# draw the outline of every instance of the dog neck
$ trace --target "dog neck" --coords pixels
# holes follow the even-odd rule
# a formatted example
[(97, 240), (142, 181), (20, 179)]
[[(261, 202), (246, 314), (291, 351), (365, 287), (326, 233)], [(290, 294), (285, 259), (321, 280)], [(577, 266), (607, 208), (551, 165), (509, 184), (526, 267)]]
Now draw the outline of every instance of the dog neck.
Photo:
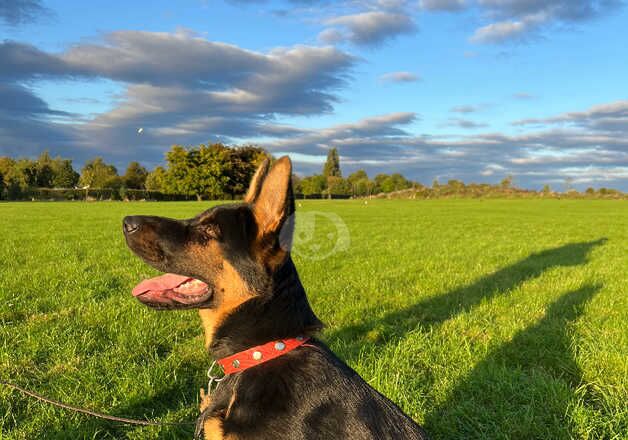
[(323, 326), (310, 307), (304, 288), (300, 281), (296, 268), (288, 254), (286, 261), (273, 275), (272, 283), (268, 292), (264, 292), (243, 303), (230, 313), (216, 329), (209, 347), (210, 355), (216, 359), (223, 358), (243, 350), (274, 340), (294, 337), (299, 335), (309, 336), (320, 330)]

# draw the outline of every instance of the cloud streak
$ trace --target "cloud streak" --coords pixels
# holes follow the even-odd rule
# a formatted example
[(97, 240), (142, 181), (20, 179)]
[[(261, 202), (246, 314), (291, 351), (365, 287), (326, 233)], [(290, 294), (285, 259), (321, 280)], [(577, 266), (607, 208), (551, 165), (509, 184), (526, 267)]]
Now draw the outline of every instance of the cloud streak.
[[(4, 85), (0, 92), (5, 99), (0, 100), (0, 125), (3, 150), (11, 148), (5, 145), (25, 145), (24, 153), (34, 152), (56, 142), (66, 145), (70, 154), (80, 159), (91, 153), (88, 149), (76, 149), (77, 145), (94, 144), (122, 157), (152, 155), (166, 143), (196, 143), (213, 139), (230, 139), (240, 136), (264, 135), (261, 122), (272, 120), (279, 115), (316, 115), (330, 112), (337, 100), (336, 94), (348, 81), (357, 59), (333, 47), (294, 46), (261, 52), (249, 51), (233, 45), (208, 41), (185, 32), (163, 33), (121, 31), (106, 35), (102, 43), (79, 44), (62, 53), (48, 53), (29, 45), (12, 42), (0, 43), (0, 78)], [(57, 124), (51, 117), (63, 117), (63, 113), (50, 108), (26, 86), (39, 79), (64, 80), (73, 78), (94, 79), (106, 78), (123, 84), (127, 89), (120, 102), (112, 109), (85, 122), (70, 124)], [(140, 139), (136, 132), (139, 125), (147, 130)], [(60, 134), (51, 138), (45, 135), (46, 128)], [(19, 124), (13, 123), (22, 114), (28, 116)], [(33, 135), (24, 137), (30, 123)]]
[(0, 3), (0, 21), (10, 26), (15, 27), (35, 21), (45, 15), (49, 15), (50, 11), (42, 5), (42, 2), (38, 0), (2, 0)]
[(420, 0), (419, 4), (422, 9), (430, 11), (447, 11), (449, 12), (458, 11), (466, 8), (467, 4), (466, 4), (465, 0)]
[(420, 76), (411, 72), (403, 71), (399, 71), (397, 72), (391, 72), (383, 74), (379, 77), (380, 81), (384, 82), (395, 83), (409, 83), (416, 82), (421, 80)]
[[(623, 103), (610, 103), (593, 107), (585, 112), (575, 112), (527, 123), (548, 122), (552, 124), (569, 120), (573, 127), (535, 129), (516, 135), (487, 132), (463, 135), (418, 136), (409, 130), (408, 125), (418, 122), (418, 115), (410, 113), (397, 113), (368, 118), (349, 124), (341, 124), (318, 130), (301, 130), (297, 136), (276, 140), (266, 145), (273, 151), (293, 151), (311, 158), (298, 165), (310, 172), (317, 171), (311, 164), (324, 155), (329, 148), (338, 148), (348, 172), (363, 167), (372, 174), (385, 170), (391, 172), (400, 171), (427, 184), (435, 178), (443, 180), (454, 178), (469, 181), (487, 181), (497, 182), (507, 175), (513, 175), (520, 186), (540, 188), (546, 183), (559, 188), (567, 179), (581, 185), (604, 185), (628, 189), (628, 136), (619, 136), (591, 120), (624, 115)], [(472, 122), (468, 128), (485, 128), (480, 124)], [(624, 124), (624, 130), (628, 130), (628, 124)]]
[(456, 127), (464, 129), (472, 129), (485, 128), (489, 125), (485, 123), (476, 122), (471, 120), (460, 118), (450, 118), (447, 122), (442, 125), (448, 127)]
[(451, 108), (450, 111), (451, 112), (466, 114), (476, 112), (480, 110), (480, 106), (468, 105), (459, 105)]
[[(335, 44), (349, 42), (362, 47), (372, 47), (379, 46), (399, 36), (412, 34), (417, 31), (416, 17), (419, 10), (430, 13), (476, 13), (480, 22), (484, 23), (469, 36), (469, 42), (477, 44), (501, 44), (513, 42), (527, 42), (539, 39), (545, 30), (570, 27), (600, 18), (616, 11), (623, 6), (623, 0), (557, 0), (553, 1), (535, 0), (421, 0), (414, 2), (407, 0), (345, 0), (336, 2), (317, 0), (291, 0), (292, 5), (299, 6), (297, 14), (289, 14), (284, 10), (284, 15), (300, 16), (305, 13), (311, 19), (320, 21), (324, 28), (318, 33), (318, 40), (327, 44)], [(260, 3), (250, 0), (237, 0), (238, 3)], [(319, 19), (319, 14), (328, 15), (326, 19)]]
[(621, 0), (586, 0), (582, 1), (562, 0), (553, 1), (527, 0), (478, 0), (477, 4), (483, 10), (485, 15), (491, 22), (477, 29), (470, 38), (471, 43), (488, 44), (495, 44), (513, 41), (524, 41), (539, 32), (542, 28), (546, 27), (566, 24), (570, 25), (590, 21), (615, 11), (622, 6)]
[(393, 12), (380, 10), (376, 10), (347, 15), (343, 15), (325, 20), (324, 24), (331, 27), (319, 33), (319, 39), (328, 43), (334, 43), (342, 41), (349, 41), (359, 46), (378, 46), (401, 35), (406, 35), (416, 33), (417, 27), (411, 16), (401, 12)]

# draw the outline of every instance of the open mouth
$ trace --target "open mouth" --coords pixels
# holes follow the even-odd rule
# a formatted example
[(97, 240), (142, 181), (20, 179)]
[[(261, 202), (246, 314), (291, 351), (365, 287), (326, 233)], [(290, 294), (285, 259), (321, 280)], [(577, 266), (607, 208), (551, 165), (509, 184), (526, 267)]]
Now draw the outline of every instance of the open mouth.
[(207, 284), (197, 279), (186, 276), (168, 273), (160, 276), (144, 280), (133, 289), (132, 294), (141, 302), (151, 307), (159, 309), (182, 308), (195, 308), (202, 307), (207, 304), (212, 295), (211, 290)]

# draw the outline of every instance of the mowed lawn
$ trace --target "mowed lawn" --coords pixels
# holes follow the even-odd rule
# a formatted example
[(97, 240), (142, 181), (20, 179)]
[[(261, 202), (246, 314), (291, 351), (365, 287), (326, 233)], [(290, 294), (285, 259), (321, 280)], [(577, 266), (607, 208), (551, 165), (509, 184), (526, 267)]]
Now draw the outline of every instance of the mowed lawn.
[[(378, 201), (299, 201), (295, 260), (315, 311), (327, 325), (322, 338), (370, 383), (423, 425), (434, 439), (560, 439), (565, 438), (628, 439), (628, 202), (622, 201), (517, 200), (464, 200)], [(156, 312), (143, 306), (129, 294), (135, 283), (156, 273), (128, 251), (121, 232), (121, 217), (130, 214), (151, 214), (185, 218), (204, 210), (210, 203), (6, 203), (0, 204), (0, 379), (14, 382), (53, 398), (116, 415), (176, 422), (196, 419), (199, 388), (206, 385), (207, 358), (196, 311)], [(130, 427), (55, 409), (0, 386), (0, 439), (192, 438), (192, 426)]]

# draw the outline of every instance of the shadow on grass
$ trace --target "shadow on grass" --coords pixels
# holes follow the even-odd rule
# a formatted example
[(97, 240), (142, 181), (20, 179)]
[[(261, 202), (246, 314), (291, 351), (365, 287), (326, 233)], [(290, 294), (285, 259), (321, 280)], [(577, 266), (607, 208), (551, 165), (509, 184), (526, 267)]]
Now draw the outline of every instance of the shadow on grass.
[(497, 439), (537, 439), (578, 438), (568, 417), (568, 409), (576, 400), (575, 391), (582, 382), (582, 374), (574, 359), (569, 327), (583, 312), (585, 304), (599, 291), (600, 286), (586, 286), (577, 290), (566, 293), (547, 307), (545, 316), (536, 324), (519, 332), (511, 341), (492, 352), (473, 369), (452, 391), (445, 402), (434, 409), (426, 418), (425, 427), (434, 438)]
[[(592, 249), (605, 243), (606, 239), (602, 238), (594, 241), (569, 244), (532, 254), (520, 261), (481, 278), (471, 284), (457, 288), (447, 293), (437, 295), (403, 309), (393, 311), (380, 318), (370, 319), (358, 324), (348, 326), (326, 333), (325, 337), (332, 345), (343, 346), (337, 351), (341, 357), (350, 362), (356, 358), (360, 351), (370, 344), (377, 345), (402, 337), (408, 332), (420, 326), (435, 326), (461, 313), (465, 313), (485, 300), (506, 293), (528, 280), (539, 277), (546, 271), (555, 267), (576, 266), (586, 263), (588, 256)], [(373, 311), (365, 311), (364, 316), (372, 316), (377, 314)], [(341, 340), (344, 344), (333, 344)]]

